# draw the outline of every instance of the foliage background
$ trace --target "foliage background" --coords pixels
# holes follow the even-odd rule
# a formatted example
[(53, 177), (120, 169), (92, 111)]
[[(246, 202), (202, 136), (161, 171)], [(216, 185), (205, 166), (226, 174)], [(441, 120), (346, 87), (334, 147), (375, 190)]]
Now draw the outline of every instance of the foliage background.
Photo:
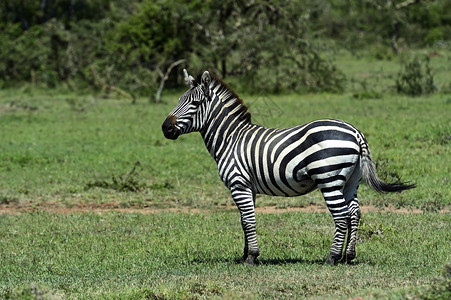
[(333, 62), (339, 49), (347, 49), (356, 55), (365, 50), (378, 59), (390, 59), (407, 48), (437, 46), (448, 47), (451, 34), (451, 3), (445, 0), (289, 0), (268, 1), (258, 0), (193, 0), (139, 0), (135, 1), (115, 0), (36, 0), (32, 1), (4, 0), (0, 5), (0, 88), (24, 82), (51, 87), (64, 84), (75, 90), (82, 88), (106, 89), (116, 87), (132, 95), (153, 95), (161, 79), (159, 74), (167, 69), (170, 64), (184, 58), (186, 63), (170, 74), (166, 86), (175, 87), (182, 83), (181, 70), (185, 66), (194, 74), (207, 68), (224, 78), (236, 88), (250, 92), (268, 91), (272, 92), (343, 91), (346, 81), (344, 74)]

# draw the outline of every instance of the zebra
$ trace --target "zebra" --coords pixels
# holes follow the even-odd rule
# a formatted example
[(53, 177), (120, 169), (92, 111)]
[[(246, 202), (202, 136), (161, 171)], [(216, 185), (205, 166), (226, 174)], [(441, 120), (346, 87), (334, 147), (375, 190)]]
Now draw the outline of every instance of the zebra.
[[(372, 188), (379, 192), (398, 192), (413, 188), (415, 184), (402, 183), (387, 183), (378, 178), (366, 139), (362, 133), (353, 126), (341, 120), (331, 119), (316, 120), (305, 124), (283, 129), (268, 128), (252, 123), (250, 113), (240, 97), (222, 81), (206, 71), (196, 80), (183, 69), (185, 81), (189, 88), (179, 99), (177, 106), (170, 112), (162, 126), (165, 138), (175, 140), (182, 134), (193, 132), (200, 132), (207, 149), (217, 163), (219, 176), (231, 193), (233, 199), (239, 209), (244, 236), (244, 254), (240, 262), (254, 266), (260, 253), (257, 241), (255, 209), (256, 194), (292, 197), (306, 194), (318, 188), (322, 194), (335, 223), (335, 232), (327, 263), (334, 265), (339, 262), (351, 262), (356, 256), (355, 248), (359, 221), (361, 214), (357, 197), (357, 190), (362, 179)], [(346, 234), (347, 238), (345, 250), (343, 250)]]

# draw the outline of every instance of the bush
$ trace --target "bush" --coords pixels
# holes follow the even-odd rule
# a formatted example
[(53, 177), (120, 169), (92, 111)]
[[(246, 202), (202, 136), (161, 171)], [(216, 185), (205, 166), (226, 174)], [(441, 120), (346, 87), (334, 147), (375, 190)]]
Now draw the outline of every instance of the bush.
[[(173, 62), (185, 59), (187, 65), (181, 65), (169, 75), (165, 86), (174, 87), (182, 83), (181, 68), (188, 67), (191, 73), (201, 72), (207, 69), (241, 89), (250, 92), (281, 92), (326, 91), (339, 92), (343, 90), (346, 78), (327, 55), (331, 52), (324, 41), (333, 40), (335, 44), (354, 50), (368, 47), (376, 59), (392, 59), (404, 46), (415, 45), (447, 44), (451, 32), (448, 0), (421, 1), (346, 1), (342, 0), (292, 1), (257, 1), (145, 0), (135, 1), (117, 0), (59, 1), (0, 1), (0, 85), (26, 81), (52, 87), (62, 82), (90, 84), (102, 89), (120, 89), (132, 95), (153, 95), (163, 74)], [(430, 93), (430, 89), (412, 89), (405, 81), (412, 81), (412, 75), (405, 79), (400, 77), (399, 91), (407, 94)]]
[(436, 91), (437, 89), (434, 83), (434, 80), (431, 69), (429, 65), (430, 58), (426, 56), (423, 58), (416, 57), (409, 62), (405, 63), (402, 68), (401, 72), (399, 72), (396, 81), (396, 88), (398, 93), (405, 94), (412, 96), (418, 96), (426, 94), (430, 94)]

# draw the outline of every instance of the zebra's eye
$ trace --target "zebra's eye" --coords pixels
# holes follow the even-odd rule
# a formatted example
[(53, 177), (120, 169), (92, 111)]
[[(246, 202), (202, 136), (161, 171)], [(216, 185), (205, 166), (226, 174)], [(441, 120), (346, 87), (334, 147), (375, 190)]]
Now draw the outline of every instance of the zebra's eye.
[(200, 99), (193, 99), (192, 102), (192, 104), (197, 105), (198, 105), (202, 102), (201, 101)]

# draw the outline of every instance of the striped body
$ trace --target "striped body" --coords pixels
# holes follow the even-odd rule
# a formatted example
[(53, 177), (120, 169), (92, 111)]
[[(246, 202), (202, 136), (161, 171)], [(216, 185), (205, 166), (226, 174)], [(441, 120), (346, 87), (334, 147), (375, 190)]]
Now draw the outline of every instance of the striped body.
[(388, 184), (378, 179), (371, 158), (367, 142), (362, 134), (352, 125), (340, 120), (319, 120), (289, 128), (279, 129), (267, 128), (251, 123), (250, 115), (241, 99), (222, 82), (205, 72), (202, 76), (201, 83), (197, 84), (191, 76), (185, 75), (190, 89), (180, 97), (179, 104), (168, 116), (162, 127), (164, 133), (167, 138), (176, 139), (179, 135), (195, 131), (200, 132), (208, 150), (218, 165), (219, 176), (230, 191), (241, 214), (241, 220), (245, 237), (245, 243), (243, 261), (253, 264), (259, 253), (257, 242), (255, 211), (255, 194), (261, 194), (281, 196), (299, 196), (319, 188), (334, 219), (336, 229), (328, 261), (334, 265), (341, 257), (346, 234), (348, 234), (345, 259), (349, 261), (355, 257), (355, 244), (360, 213), (357, 197), (357, 190), (362, 178), (373, 188), (382, 192), (401, 191), (415, 186), (402, 184)]
[(330, 189), (326, 201), (329, 207), (335, 214), (346, 213), (347, 207), (345, 202), (340, 202), (334, 188), (341, 189), (343, 181), (347, 181), (358, 163), (360, 155), (360, 145), (358, 141), (363, 139), (361, 133), (347, 123), (337, 120), (318, 120), (307, 124), (284, 129), (276, 129), (266, 128), (256, 125), (245, 126), (242, 130), (236, 132), (236, 136), (231, 136), (230, 141), (223, 150), (222, 157), (218, 161), (219, 175), (228, 188), (238, 183), (251, 186), (253, 191), (258, 194), (281, 196), (299, 196), (310, 192), (318, 186)]

